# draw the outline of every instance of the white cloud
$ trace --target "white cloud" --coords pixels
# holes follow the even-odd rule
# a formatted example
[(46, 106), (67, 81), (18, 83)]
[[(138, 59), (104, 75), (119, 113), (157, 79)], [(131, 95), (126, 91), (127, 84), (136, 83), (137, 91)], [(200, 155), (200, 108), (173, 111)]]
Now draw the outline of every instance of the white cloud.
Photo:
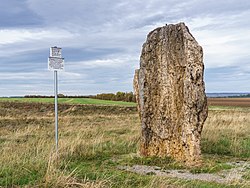
[[(91, 69), (105, 67), (111, 67), (109, 68), (119, 67), (124, 68), (129, 65), (131, 66), (132, 63), (132, 66), (134, 62), (138, 62), (138, 58), (133, 56), (119, 55), (121, 56), (113, 56), (102, 59), (91, 60), (89, 61), (85, 61), (69, 62), (67, 63), (70, 68), (71, 69), (75, 70), (79, 68), (77, 67), (82, 67), (82, 69)], [(134, 65), (133, 67), (135, 67)]]
[(38, 42), (36, 41), (43, 40), (59, 39), (68, 38), (72, 38), (74, 35), (67, 31), (53, 28), (44, 30), (43, 28), (39, 29), (4, 29), (0, 30), (0, 45), (2, 45), (22, 42), (31, 42), (32, 40)]
[[(233, 66), (239, 66), (240, 62), (242, 66), (249, 62), (241, 62), (242, 59), (246, 59), (249, 55), (250, 41), (250, 26), (244, 24), (245, 22), (245, 18), (250, 16), (249, 10), (244, 12), (236, 13), (232, 15), (225, 14), (215, 15), (207, 15), (204, 17), (195, 17), (187, 20), (187, 22), (191, 31), (198, 42), (203, 48), (204, 52), (204, 59), (206, 68), (211, 68)], [(239, 27), (240, 23), (242, 25)]]
[(5, 80), (14, 81), (23, 80), (21, 81), (28, 80), (37, 79), (41, 80), (48, 79), (49, 73), (47, 72), (42, 73), (40, 72), (24, 72), (20, 73), (22, 72), (16, 73), (9, 72), (5, 72), (0, 74), (0, 80)]
[[(11, 67), (3, 61), (8, 57), (17, 65), (26, 66), (25, 62), (29, 63), (46, 62), (48, 54), (35, 58), (32, 52), (36, 52), (49, 50), (49, 46), (58, 46), (70, 49), (79, 49), (78, 53), (72, 50), (71, 57), (65, 57), (65, 64), (66, 72), (60, 74), (65, 93), (71, 93), (71, 91), (85, 93), (92, 91), (98, 92), (112, 90), (121, 90), (127, 88), (132, 88), (133, 70), (139, 66), (139, 59), (142, 45), (145, 40), (148, 33), (155, 28), (166, 24), (180, 22), (185, 22), (198, 42), (204, 48), (204, 62), (208, 72), (214, 68), (225, 67), (224, 71), (227, 72), (229, 67), (233, 66), (238, 67), (234, 75), (242, 75), (244, 71), (249, 70), (249, 61), (250, 57), (249, 53), (250, 45), (250, 27), (249, 23), (250, 12), (248, 8), (249, 1), (240, 0), (220, 1), (213, 0), (209, 1), (201, 1), (193, 0), (189, 1), (161, 0), (132, 0), (127, 1), (119, 0), (115, 1), (109, 0), (84, 1), (80, 0), (69, 1), (53, 0), (26, 0), (28, 9), (40, 18), (39, 26), (30, 27), (2, 28), (0, 31), (0, 66)], [(37, 78), (37, 73), (41, 79), (52, 76), (50, 73), (38, 73), (38, 69), (34, 70), (36, 74), (15, 72), (16, 76), (9, 74), (6, 67), (5, 75), (1, 70), (0, 79), (4, 80), (13, 79), (22, 80), (26, 83), (31, 83), (31, 80)], [(87, 55), (92, 49), (101, 49), (106, 53), (103, 53)], [(208, 84), (209, 90), (213, 90), (213, 86)], [(84, 57), (80, 52), (84, 52), (88, 57)], [(121, 71), (127, 76), (118, 75)], [(24, 60), (18, 59), (22, 56), (25, 56)], [(104, 82), (110, 82), (115, 85), (111, 85)], [(210, 77), (206, 81), (211, 83)], [(227, 78), (222, 78), (221, 83)], [(42, 71), (47, 71), (45, 67)], [(99, 83), (104, 79), (103, 83)]]

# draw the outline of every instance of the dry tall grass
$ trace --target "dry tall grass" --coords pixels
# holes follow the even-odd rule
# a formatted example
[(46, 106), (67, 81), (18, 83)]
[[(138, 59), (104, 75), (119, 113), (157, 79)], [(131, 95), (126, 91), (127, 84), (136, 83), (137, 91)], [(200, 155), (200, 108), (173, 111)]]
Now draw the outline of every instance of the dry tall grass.
[[(146, 187), (164, 186), (171, 184), (177, 187), (182, 187), (178, 180), (173, 180), (159, 179), (151, 177), (145, 177), (118, 170), (119, 160), (128, 157), (132, 158), (136, 155), (140, 131), (140, 125), (138, 116), (135, 109), (124, 107), (112, 107), (112, 110), (107, 110), (103, 107), (69, 106), (60, 106), (59, 133), (59, 157), (54, 153), (54, 138), (53, 105), (49, 105), (25, 103), (21, 104), (5, 103), (0, 103), (0, 181), (0, 186), (20, 186), (27, 185), (30, 187)], [(242, 143), (249, 144), (250, 126), (250, 111), (240, 111), (228, 110), (226, 111), (210, 111), (208, 119), (205, 125), (202, 138), (204, 147), (203, 152), (206, 153), (222, 155), (230, 155), (246, 158), (250, 156), (249, 151), (246, 151), (250, 146), (242, 146)], [(229, 143), (229, 147), (226, 152), (221, 152), (224, 146), (227, 147)], [(127, 162), (123, 160), (122, 164)]]
[(206, 153), (214, 153), (230, 155), (237, 157), (250, 157), (250, 114), (249, 110), (244, 109), (240, 109), (230, 110), (210, 110), (209, 115), (205, 123), (204, 128), (202, 133), (203, 151)]
[[(93, 181), (89, 181), (87, 177), (75, 178), (77, 169), (67, 170), (65, 164), (71, 157), (82, 158), (89, 158), (97, 156), (104, 150), (112, 150), (117, 154), (121, 148), (129, 150), (138, 142), (138, 119), (135, 113), (119, 113), (121, 109), (118, 106), (113, 113), (107, 113), (101, 109), (102, 113), (98, 112), (96, 114), (95, 109), (86, 112), (86, 114), (78, 115), (80, 107), (74, 107), (70, 106), (61, 108), (61, 116), (59, 120), (59, 156), (55, 157), (54, 146), (54, 138), (53, 105), (39, 108), (31, 106), (33, 104), (23, 104), (19, 106), (15, 104), (9, 103), (7, 104), (1, 104), (2, 115), (0, 120), (0, 185), (4, 186), (29, 184), (34, 185), (58, 187), (73, 186), (86, 187), (102, 187), (110, 185), (109, 178)], [(44, 113), (44, 108), (48, 109), (47, 113)], [(29, 108), (28, 112), (22, 109)], [(33, 107), (34, 113), (31, 113)]]

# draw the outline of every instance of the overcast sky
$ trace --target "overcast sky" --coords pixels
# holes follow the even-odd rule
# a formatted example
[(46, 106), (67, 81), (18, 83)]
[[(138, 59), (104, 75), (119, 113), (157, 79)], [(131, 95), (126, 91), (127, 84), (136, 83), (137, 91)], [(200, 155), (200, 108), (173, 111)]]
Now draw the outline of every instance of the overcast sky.
[(185, 22), (193, 35), (204, 50), (206, 92), (250, 92), (250, 0), (187, 0), (183, 1), (171, 0), (73, 0), (0, 0), (0, 96), (36, 94), (45, 95), (53, 95), (53, 72), (47, 71), (47, 61), (50, 46), (57, 46), (62, 47), (62, 53), (65, 60), (65, 72), (59, 72), (59, 93), (70, 95), (84, 95), (108, 92), (127, 91), (133, 91), (132, 82), (135, 68), (139, 68), (139, 59), (142, 45), (150, 31), (157, 27), (172, 23)]

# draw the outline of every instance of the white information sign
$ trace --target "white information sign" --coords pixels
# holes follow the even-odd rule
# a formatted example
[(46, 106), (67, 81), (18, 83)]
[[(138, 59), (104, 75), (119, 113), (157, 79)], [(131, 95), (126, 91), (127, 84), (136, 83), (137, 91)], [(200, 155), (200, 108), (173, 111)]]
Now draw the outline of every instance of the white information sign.
[(56, 71), (54, 70), (63, 71), (64, 69), (64, 58), (50, 57), (48, 59), (48, 69), (51, 71)]
[(62, 49), (55, 46), (56, 47), (51, 47), (50, 50), (50, 57), (48, 59), (48, 69), (51, 71), (60, 71), (64, 70), (64, 58), (62, 58)]
[(50, 57), (55, 57), (62, 58), (62, 49), (57, 47), (51, 47), (50, 50)]

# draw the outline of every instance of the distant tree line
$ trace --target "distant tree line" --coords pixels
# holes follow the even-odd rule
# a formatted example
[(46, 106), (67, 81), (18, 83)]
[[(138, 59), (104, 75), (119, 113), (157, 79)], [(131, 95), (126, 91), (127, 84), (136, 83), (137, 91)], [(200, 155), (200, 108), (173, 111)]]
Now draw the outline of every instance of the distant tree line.
[[(120, 101), (131, 102), (136, 102), (135, 95), (134, 96), (133, 92), (122, 92), (118, 91), (117, 93), (105, 93), (94, 95), (88, 95), (84, 96), (84, 95), (73, 96), (69, 96), (62, 94), (58, 94), (58, 98), (90, 98), (104, 100)], [(26, 95), (23, 97), (28, 98), (54, 98), (54, 96), (35, 95)]]
[(232, 96), (228, 96), (228, 98), (250, 98), (250, 94), (245, 94), (243, 95), (238, 95)]
[[(92, 98), (95, 96), (89, 95), (85, 96), (81, 95), (70, 96), (62, 94), (58, 94), (58, 98)], [(24, 98), (54, 98), (54, 96), (40, 95), (25, 95)]]
[(54, 98), (54, 96), (50, 96), (38, 95), (25, 95), (24, 98)]
[(130, 102), (134, 102), (136, 101), (135, 96), (133, 93), (134, 92), (119, 92), (121, 91), (117, 92), (116, 94), (112, 93), (105, 93), (94, 95), (96, 96), (91, 96), (90, 98), (105, 100), (120, 101)]

